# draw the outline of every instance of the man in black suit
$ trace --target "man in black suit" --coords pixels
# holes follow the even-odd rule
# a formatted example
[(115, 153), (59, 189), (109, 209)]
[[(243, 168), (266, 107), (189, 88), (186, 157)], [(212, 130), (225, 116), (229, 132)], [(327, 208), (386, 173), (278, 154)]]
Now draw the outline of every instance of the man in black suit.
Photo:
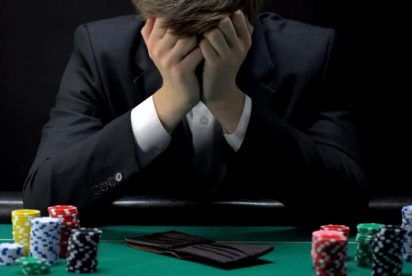
[(24, 203), (26, 207), (42, 209), (54, 204), (74, 204), (81, 208), (101, 204), (125, 193), (146, 193), (204, 199), (229, 196), (264, 197), (277, 198), (290, 207), (342, 207), (350, 200), (350, 206), (363, 206), (366, 202), (366, 178), (361, 166), (360, 155), (348, 105), (347, 93), (344, 89), (334, 31), (284, 19), (273, 13), (256, 14), (260, 0), (223, 1), (219, 0), (192, 1), (188, 0), (136, 1), (134, 1), (142, 16), (126, 16), (82, 25), (75, 31), (74, 50), (63, 77), (55, 105), (50, 114), (50, 121), (45, 125), (37, 155), (24, 185)]

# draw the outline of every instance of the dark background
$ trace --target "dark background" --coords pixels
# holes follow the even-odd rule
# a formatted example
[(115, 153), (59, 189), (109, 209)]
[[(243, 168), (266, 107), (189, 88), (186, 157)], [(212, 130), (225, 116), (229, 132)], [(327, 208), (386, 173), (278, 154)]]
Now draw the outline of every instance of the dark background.
[[(286, 17), (318, 25), (332, 27), (341, 31), (351, 65), (351, 76), (355, 98), (355, 113), (361, 144), (364, 150), (366, 163), (372, 191), (377, 194), (412, 194), (410, 166), (411, 162), (410, 107), (409, 92), (411, 94), (409, 70), (411, 46), (407, 39), (411, 32), (407, 26), (408, 8), (399, 6), (394, 2), (359, 1), (327, 0), (268, 0), (265, 7)], [(20, 190), (35, 154), (40, 139), (41, 129), (48, 119), (48, 113), (54, 102), (61, 76), (71, 53), (73, 33), (78, 24), (121, 15), (135, 13), (129, 0), (53, 0), (31, 1), (0, 0), (0, 191)]]

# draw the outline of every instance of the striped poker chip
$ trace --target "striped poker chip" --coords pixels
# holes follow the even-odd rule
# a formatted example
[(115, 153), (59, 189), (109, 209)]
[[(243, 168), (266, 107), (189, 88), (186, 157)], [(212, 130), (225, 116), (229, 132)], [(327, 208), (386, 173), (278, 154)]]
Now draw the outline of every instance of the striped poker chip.
[(26, 257), (29, 253), (30, 241), (30, 237), (31, 225), (30, 220), (33, 218), (40, 217), (40, 211), (32, 209), (19, 209), (11, 211), (12, 225), (12, 232), (14, 241), (19, 244), (23, 246), (23, 253)]
[(405, 238), (403, 244), (402, 251), (403, 259), (407, 262), (412, 262), (412, 205), (408, 205), (410, 206), (404, 206), (401, 211), (402, 217), (402, 228), (406, 231), (405, 234)]
[(31, 230), (30, 243), (30, 256), (34, 257), (49, 264), (54, 264), (59, 260), (60, 246), (60, 236), (61, 218), (40, 217), (42, 218), (35, 218), (31, 220), (32, 226)]
[(50, 272), (50, 264), (37, 258), (33, 257), (23, 257), (17, 260), (17, 262), (21, 265), (22, 273), (25, 275), (33, 275), (46, 274)]
[(376, 234), (373, 241), (372, 246), (372, 252), (373, 258), (371, 275), (387, 275), (396, 276), (401, 275), (403, 262), (402, 251), (403, 242), (406, 231), (400, 226), (392, 225), (383, 225)]
[(379, 230), (383, 225), (375, 223), (362, 223), (357, 225), (358, 232), (356, 238), (356, 246), (355, 261), (359, 267), (363, 267), (370, 268), (372, 264), (373, 260), (372, 251), (372, 245), (374, 241), (376, 235)]
[(67, 265), (66, 267), (67, 271), (77, 273), (87, 273), (96, 272), (98, 264), (97, 258), (98, 246), (102, 233), (102, 231), (96, 228), (80, 228), (73, 230), (68, 242), (67, 251), (67, 258), (66, 256)]
[(60, 257), (65, 258), (67, 254), (67, 250), (68, 240), (70, 236), (73, 229), (78, 229), (80, 226), (80, 220), (79, 220), (77, 207), (70, 205), (57, 205), (48, 207), (48, 212), (50, 217), (58, 218), (62, 219), (61, 229), (60, 236)]
[(347, 239), (343, 233), (338, 231), (324, 230), (319, 230), (312, 233), (312, 248), (311, 252), (312, 260), (316, 275), (322, 276), (325, 275), (341, 275), (343, 276), (347, 274), (345, 262), (347, 255)]
[(15, 264), (17, 259), (21, 258), (23, 255), (23, 246), (16, 243), (0, 243), (0, 266), (3, 265), (13, 265)]
[(78, 213), (77, 207), (72, 205), (57, 205), (53, 206), (49, 206), (48, 208), (48, 212), (49, 214), (58, 215), (77, 215)]
[(319, 228), (322, 230), (337, 231), (342, 232), (345, 236), (347, 238), (349, 237), (350, 227), (349, 227), (345, 225), (338, 225), (330, 224), (328, 225), (323, 225)]
[(345, 248), (345, 254), (347, 254), (348, 248), (348, 243), (350, 231), (350, 227), (345, 225), (341, 225), (330, 224), (326, 225), (322, 225), (320, 228), (320, 230), (334, 231), (337, 231), (343, 233), (347, 240), (347, 242)]

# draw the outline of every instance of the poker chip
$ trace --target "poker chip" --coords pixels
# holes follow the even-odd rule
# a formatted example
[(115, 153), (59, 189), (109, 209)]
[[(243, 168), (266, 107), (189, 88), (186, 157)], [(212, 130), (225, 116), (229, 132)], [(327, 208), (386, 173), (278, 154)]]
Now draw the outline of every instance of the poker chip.
[(402, 248), (405, 235), (406, 231), (400, 226), (388, 225), (383, 225), (376, 234), (373, 241), (372, 246), (372, 253), (373, 257), (372, 268), (371, 276), (380, 275), (378, 276), (385, 275), (396, 276), (401, 275), (403, 258), (402, 257)]
[(323, 225), (319, 228), (322, 230), (335, 231), (341, 232), (346, 236), (344, 237), (349, 238), (350, 227), (349, 227), (345, 225), (338, 225), (330, 224), (328, 225)]
[(34, 218), (31, 220), (32, 228), (31, 226), (30, 245), (30, 256), (34, 257), (49, 264), (54, 264), (59, 260), (60, 244), (60, 236), (61, 218), (40, 217), (42, 218)]
[(19, 259), (18, 258), (17, 263), (21, 264), (23, 274), (28, 275), (33, 275), (46, 274), (50, 272), (50, 264), (44, 261), (38, 259), (34, 257), (23, 257)]
[(402, 209), (402, 228), (406, 231), (405, 234), (405, 239), (403, 244), (402, 251), (403, 259), (407, 262), (412, 262), (412, 205), (408, 205), (410, 206), (404, 206)]
[(80, 226), (80, 222), (78, 216), (78, 212), (77, 207), (70, 205), (56, 205), (48, 207), (48, 212), (50, 217), (63, 219), (62, 220), (60, 236), (60, 257), (65, 258), (67, 254), (67, 250), (68, 242), (72, 229), (78, 229)]
[(345, 252), (347, 255), (348, 248), (348, 244), (350, 229), (351, 228), (345, 225), (338, 225), (330, 224), (328, 225), (322, 225), (320, 228), (320, 230), (337, 231), (343, 233), (347, 240), (347, 242), (345, 248)]
[(312, 249), (311, 254), (314, 268), (315, 268), (316, 275), (320, 276), (339, 275), (345, 276), (347, 273), (345, 262), (346, 258), (346, 253), (347, 239), (343, 233), (338, 231), (323, 230), (319, 230), (312, 233)]
[(3, 265), (13, 265), (15, 264), (17, 259), (21, 258), (23, 255), (23, 246), (20, 245), (16, 243), (0, 243), (0, 266)]
[(98, 263), (97, 258), (97, 254), (98, 244), (102, 235), (102, 231), (96, 228), (80, 228), (73, 230), (68, 242), (67, 253), (67, 265), (66, 269), (70, 272), (81, 273), (87, 273), (96, 272)]
[(357, 225), (358, 233), (356, 237), (356, 247), (355, 260), (358, 266), (363, 267), (370, 268), (372, 264), (373, 257), (372, 256), (372, 245), (376, 234), (383, 225), (375, 223), (363, 223)]
[(27, 256), (29, 252), (30, 242), (30, 233), (31, 227), (30, 220), (33, 218), (40, 217), (40, 211), (31, 209), (19, 209), (11, 211), (12, 225), (12, 232), (14, 241), (19, 244), (23, 246), (23, 255)]

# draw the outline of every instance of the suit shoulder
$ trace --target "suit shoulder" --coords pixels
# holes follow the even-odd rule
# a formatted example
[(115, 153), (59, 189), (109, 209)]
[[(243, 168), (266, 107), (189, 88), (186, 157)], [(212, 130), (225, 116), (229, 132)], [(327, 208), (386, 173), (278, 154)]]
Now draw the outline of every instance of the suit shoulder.
[(303, 72), (306, 74), (311, 73), (322, 72), (325, 63), (331, 46), (335, 39), (335, 30), (331, 28), (327, 28), (313, 25), (293, 20), (286, 19), (274, 13), (264, 13), (258, 15), (259, 24), (264, 35), (266, 44), (272, 60), (276, 61), (277, 66), (283, 70), (298, 74)]
[(139, 15), (128, 15), (127, 16), (123, 16), (101, 20), (87, 23), (83, 25), (87, 31), (90, 38), (93, 44), (105, 47), (120, 47), (122, 44), (127, 43), (136, 38), (139, 33), (140, 27), (143, 22)]
[(118, 33), (127, 32), (130, 26), (135, 26), (141, 24), (142, 20), (140, 16), (136, 15), (127, 15), (111, 18), (90, 22), (83, 25), (91, 32), (104, 33), (109, 33), (113, 34)]
[(129, 59), (141, 36), (140, 32), (143, 22), (140, 16), (136, 15), (126, 15), (128, 16), (123, 16), (96, 21), (80, 25), (76, 31), (74, 40), (75, 44), (81, 44), (89, 43), (97, 60), (103, 59), (115, 61), (118, 60)]
[(335, 33), (335, 30), (331, 28), (322, 27), (310, 24), (295, 20), (287, 19), (275, 13), (270, 12), (266, 12), (258, 15), (258, 19), (262, 28), (264, 32), (278, 33), (284, 35), (307, 35), (314, 34), (320, 36), (329, 37)]

